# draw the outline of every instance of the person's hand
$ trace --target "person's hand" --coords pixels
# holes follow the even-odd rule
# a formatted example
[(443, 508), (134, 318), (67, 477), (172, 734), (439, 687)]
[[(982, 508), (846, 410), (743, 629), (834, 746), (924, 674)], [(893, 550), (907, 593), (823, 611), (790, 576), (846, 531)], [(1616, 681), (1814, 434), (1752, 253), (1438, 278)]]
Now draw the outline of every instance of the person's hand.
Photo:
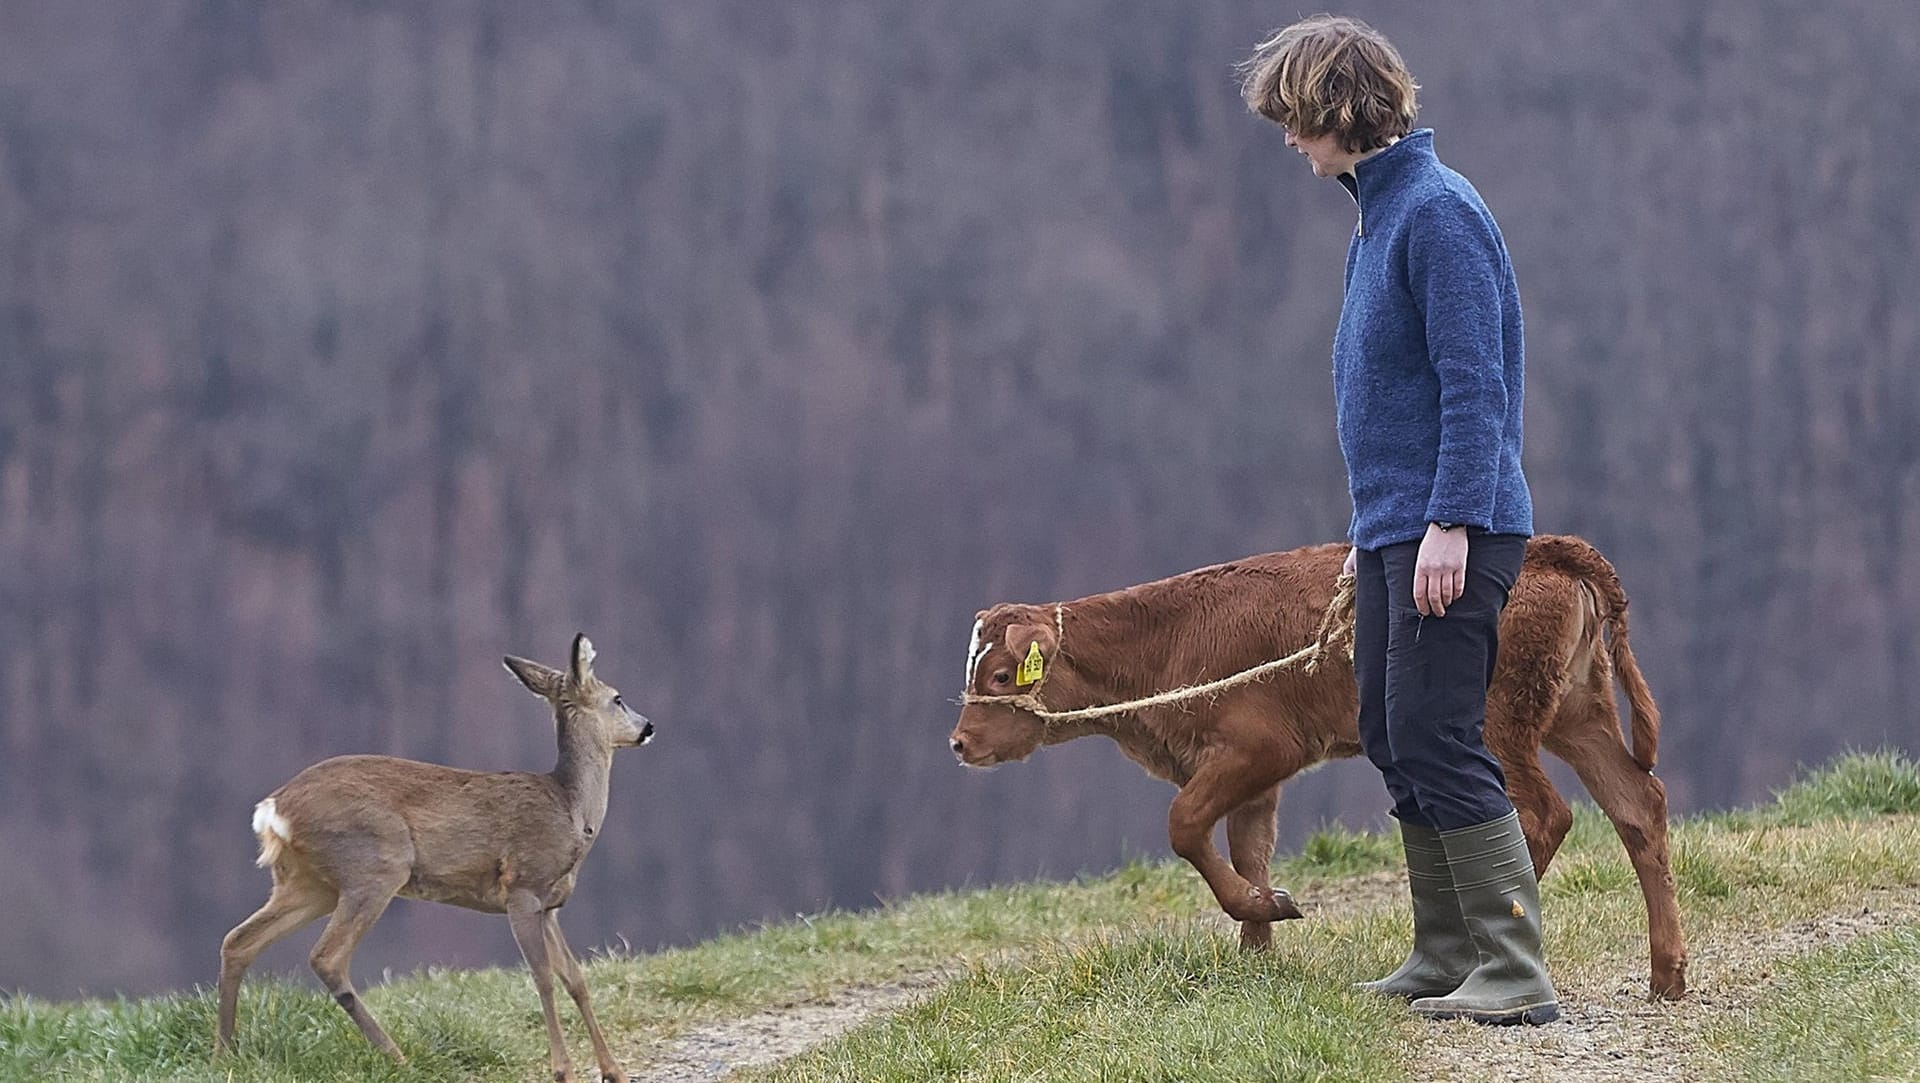
[(1350, 547), (1349, 552), (1346, 557), (1341, 570), (1341, 575), (1349, 577), (1354, 576), (1356, 572), (1357, 556), (1357, 547)]
[(1457, 600), (1464, 591), (1468, 552), (1467, 530), (1463, 525), (1444, 531), (1436, 524), (1430, 522), (1417, 554), (1413, 583), (1413, 596), (1416, 607), (1423, 616), (1444, 617), (1446, 606)]

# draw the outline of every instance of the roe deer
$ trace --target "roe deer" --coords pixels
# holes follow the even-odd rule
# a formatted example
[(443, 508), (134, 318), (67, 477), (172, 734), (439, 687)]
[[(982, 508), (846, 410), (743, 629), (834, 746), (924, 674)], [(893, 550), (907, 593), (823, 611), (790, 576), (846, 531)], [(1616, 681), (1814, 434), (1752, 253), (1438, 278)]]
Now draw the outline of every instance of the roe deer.
[(594, 1018), (582, 969), (566, 943), (556, 919), (607, 812), (611, 761), (615, 749), (646, 744), (654, 727), (592, 673), (594, 650), (586, 636), (578, 635), (566, 673), (517, 657), (504, 658), (505, 667), (531, 691), (551, 702), (558, 733), (559, 761), (551, 774), (472, 771), (378, 755), (341, 756), (308, 767), (257, 805), (252, 822), (261, 850), (257, 864), (272, 868), (273, 886), (268, 902), (226, 936), (222, 944), (216, 1053), (232, 1046), (241, 977), (261, 950), (326, 913), (332, 915), (310, 956), (311, 967), (370, 1042), (399, 1061), (405, 1058), (356, 995), (348, 973), (354, 947), (396, 894), (506, 915), (542, 1001), (555, 1080), (574, 1080), (553, 1002), (552, 979), (555, 972), (584, 1017), (604, 1083), (626, 1080)]

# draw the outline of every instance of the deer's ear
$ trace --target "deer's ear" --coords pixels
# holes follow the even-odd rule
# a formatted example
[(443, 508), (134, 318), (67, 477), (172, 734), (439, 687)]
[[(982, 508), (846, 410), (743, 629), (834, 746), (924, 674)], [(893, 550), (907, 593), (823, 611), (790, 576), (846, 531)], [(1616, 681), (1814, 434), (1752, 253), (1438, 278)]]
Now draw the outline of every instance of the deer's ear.
[(559, 671), (539, 663), (513, 656), (503, 658), (504, 667), (533, 693), (548, 700), (556, 699), (565, 676)]
[(570, 678), (576, 686), (585, 684), (593, 678), (592, 663), (596, 655), (593, 645), (583, 632), (576, 635), (573, 646)]

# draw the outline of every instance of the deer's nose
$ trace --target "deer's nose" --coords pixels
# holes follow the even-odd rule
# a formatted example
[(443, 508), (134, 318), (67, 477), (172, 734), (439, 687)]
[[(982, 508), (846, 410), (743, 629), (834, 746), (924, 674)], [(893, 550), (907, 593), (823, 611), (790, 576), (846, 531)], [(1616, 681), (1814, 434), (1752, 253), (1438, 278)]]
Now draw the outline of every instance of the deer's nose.
[(964, 755), (964, 751), (965, 747), (962, 738), (955, 737), (950, 740), (950, 749), (957, 755)]

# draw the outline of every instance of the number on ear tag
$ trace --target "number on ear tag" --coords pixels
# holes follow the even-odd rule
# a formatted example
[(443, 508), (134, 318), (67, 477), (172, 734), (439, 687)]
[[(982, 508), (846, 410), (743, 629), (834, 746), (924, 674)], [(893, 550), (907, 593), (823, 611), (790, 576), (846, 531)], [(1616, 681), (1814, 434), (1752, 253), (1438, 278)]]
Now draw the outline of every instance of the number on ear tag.
[(1030, 647), (1029, 651), (1017, 670), (1016, 683), (1022, 687), (1034, 684), (1041, 680), (1044, 675), (1044, 663), (1039, 645), (1035, 641)]

